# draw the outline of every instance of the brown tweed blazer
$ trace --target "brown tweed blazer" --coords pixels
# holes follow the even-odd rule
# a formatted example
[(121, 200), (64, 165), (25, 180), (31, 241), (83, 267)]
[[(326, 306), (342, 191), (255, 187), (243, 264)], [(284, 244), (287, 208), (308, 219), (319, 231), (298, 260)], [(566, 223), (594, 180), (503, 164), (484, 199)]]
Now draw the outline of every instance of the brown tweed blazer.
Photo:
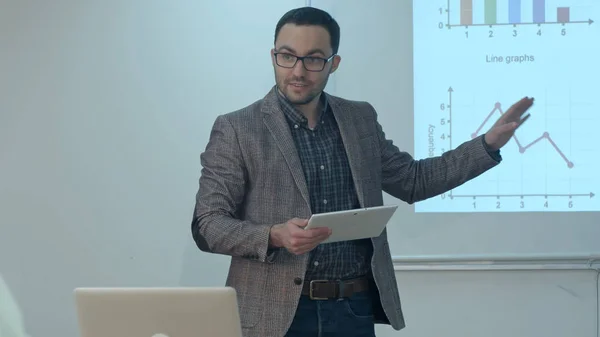
[[(201, 155), (202, 167), (192, 224), (193, 237), (200, 250), (233, 257), (225, 284), (237, 290), (242, 329), (245, 337), (283, 337), (293, 319), (301, 291), (308, 255), (296, 256), (283, 249), (272, 252), (267, 251), (270, 227), (294, 217), (310, 218), (309, 196), (300, 161), (287, 123), (278, 103), (274, 87), (264, 98), (240, 110), (219, 116), (214, 123), (206, 149)], [(439, 157), (416, 161), (407, 153), (401, 151), (386, 138), (373, 107), (369, 103), (349, 100), (329, 95), (330, 102), (344, 142), (360, 202), (363, 207), (383, 206), (383, 191), (407, 203), (412, 203), (441, 194), (481, 174), (497, 164), (487, 152), (480, 137), (467, 142)], [(386, 230), (382, 235), (372, 239), (374, 250), (372, 265), (382, 310), (376, 317), (377, 322), (389, 324), (398, 331), (405, 326)]]

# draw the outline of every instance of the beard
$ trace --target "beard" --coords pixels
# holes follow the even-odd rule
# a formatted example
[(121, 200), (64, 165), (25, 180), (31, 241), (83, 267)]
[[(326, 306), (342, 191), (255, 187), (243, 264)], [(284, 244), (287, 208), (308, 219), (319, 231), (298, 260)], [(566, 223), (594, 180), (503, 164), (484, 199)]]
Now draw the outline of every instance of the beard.
[[(281, 79), (277, 81), (279, 89), (288, 100), (291, 103), (295, 105), (306, 105), (318, 98), (326, 86), (328, 81), (328, 76), (322, 81), (317, 83), (308, 81), (304, 78), (293, 77), (289, 79)], [(294, 90), (292, 83), (306, 85), (306, 88), (300, 92)]]

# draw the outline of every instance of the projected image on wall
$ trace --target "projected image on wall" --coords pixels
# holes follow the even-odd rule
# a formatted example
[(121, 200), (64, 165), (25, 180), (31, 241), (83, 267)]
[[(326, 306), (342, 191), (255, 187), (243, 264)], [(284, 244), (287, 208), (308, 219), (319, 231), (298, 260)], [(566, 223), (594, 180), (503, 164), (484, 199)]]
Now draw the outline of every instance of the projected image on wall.
[(414, 1), (415, 123), (415, 157), (422, 158), (437, 156), (485, 133), (512, 104), (524, 96), (533, 96), (536, 104), (530, 109), (531, 117), (501, 151), (502, 164), (446, 194), (415, 204), (415, 212), (559, 212), (600, 211), (600, 177), (597, 172), (600, 149), (596, 140), (600, 123), (600, 103), (597, 96), (597, 79), (600, 75), (600, 25), (593, 20), (600, 18), (600, 2), (592, 0), (444, 0), (444, 1)]

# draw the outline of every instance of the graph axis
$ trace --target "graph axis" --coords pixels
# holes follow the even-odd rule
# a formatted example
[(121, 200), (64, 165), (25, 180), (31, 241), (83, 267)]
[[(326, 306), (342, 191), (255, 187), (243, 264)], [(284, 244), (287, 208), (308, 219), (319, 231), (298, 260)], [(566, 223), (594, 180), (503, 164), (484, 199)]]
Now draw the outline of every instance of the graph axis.
[(514, 27), (534, 25), (540, 27), (544, 25), (558, 25), (565, 26), (569, 24), (577, 24), (588, 23), (590, 26), (595, 20), (590, 19), (588, 20), (580, 21), (558, 22), (543, 22), (539, 23), (535, 22), (510, 23), (506, 23), (484, 24), (486, 23), (478, 24), (452, 24), (446, 23), (445, 26), (449, 29), (456, 27), (465, 27), (466, 30), (470, 27), (487, 27), (492, 28), (496, 26), (510, 26)]
[[(586, 197), (591, 199), (595, 197), (595, 192), (583, 193), (561, 193), (557, 194), (547, 193), (529, 193), (503, 194), (499, 193), (495, 194), (455, 194), (453, 188), (448, 192), (448, 196), (451, 200), (458, 199), (463, 199), (494, 198), (498, 199), (505, 198), (518, 198), (522, 199), (535, 197), (539, 198), (541, 197), (545, 199), (552, 198), (566, 198), (570, 199), (577, 198)], [(520, 154), (524, 154), (527, 149), (537, 144), (542, 140), (547, 140), (566, 163), (567, 167), (571, 169), (576, 165), (561, 151), (557, 144), (553, 141), (548, 132), (544, 132), (541, 136), (528, 144), (523, 146), (515, 134), (510, 138), (518, 144)], [(453, 121), (453, 97), (454, 89), (450, 85), (447, 91), (448, 95), (448, 100), (445, 106), (448, 112), (448, 118), (446, 122), (448, 125), (448, 130), (447, 137), (449, 145), (449, 150), (453, 149), (452, 145), (453, 133), (452, 127)], [(472, 139), (476, 138), (490, 118), (497, 112), (503, 114), (501, 105), (498, 101), (477, 129), (477, 130), (470, 135)]]

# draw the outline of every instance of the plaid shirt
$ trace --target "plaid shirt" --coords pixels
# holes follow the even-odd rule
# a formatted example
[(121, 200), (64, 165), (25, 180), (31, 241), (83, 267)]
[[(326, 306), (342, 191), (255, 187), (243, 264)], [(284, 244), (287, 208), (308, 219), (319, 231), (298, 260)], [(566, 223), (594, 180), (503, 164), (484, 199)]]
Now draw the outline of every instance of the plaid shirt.
[[(305, 117), (289, 103), (285, 97), (277, 90), (282, 109), (288, 121), (294, 141), (300, 157), (309, 192), (311, 210), (312, 214), (360, 208), (344, 146), (335, 118), (327, 102), (326, 94), (322, 93), (320, 101), (322, 109), (317, 126), (311, 130)], [(370, 262), (372, 251), (372, 245), (370, 239), (322, 244), (316, 247), (311, 253), (305, 280), (333, 280), (353, 278), (366, 275), (370, 270)]]

